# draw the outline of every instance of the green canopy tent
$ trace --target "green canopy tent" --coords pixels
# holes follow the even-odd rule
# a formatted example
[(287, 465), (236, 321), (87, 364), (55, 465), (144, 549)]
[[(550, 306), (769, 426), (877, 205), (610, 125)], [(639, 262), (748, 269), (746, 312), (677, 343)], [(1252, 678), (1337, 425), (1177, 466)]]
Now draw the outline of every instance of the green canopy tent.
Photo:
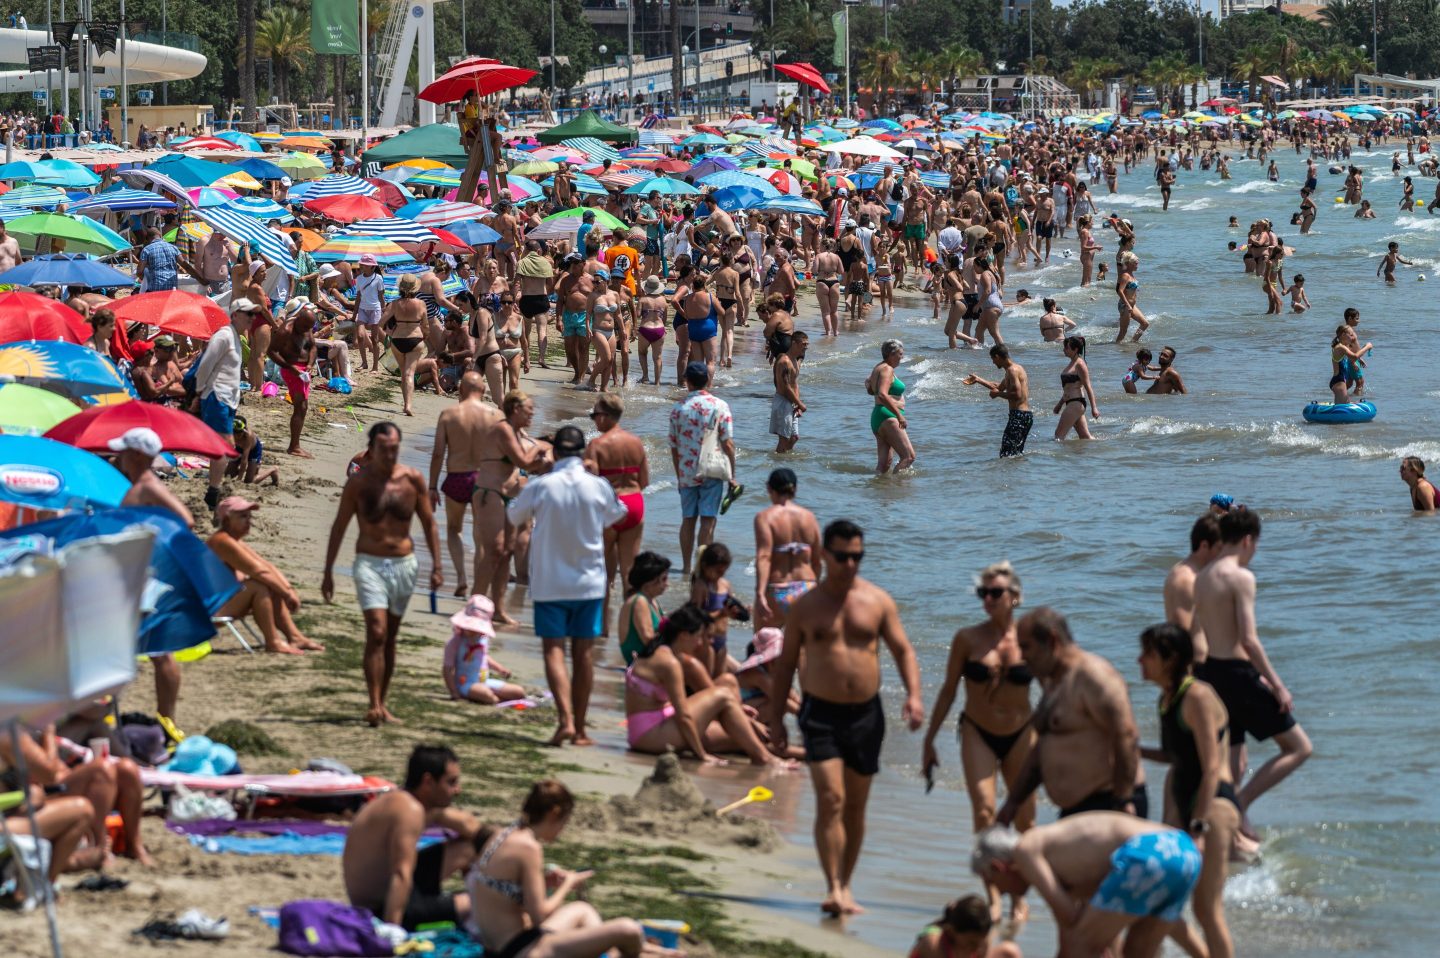
[(463, 168), (468, 160), (468, 152), (461, 147), (458, 126), (438, 123), (419, 127), (385, 140), (365, 153), (363, 158), (365, 162), (376, 162), (383, 166), (421, 157), (442, 162), (457, 168)]
[(627, 143), (634, 143), (639, 139), (636, 129), (610, 123), (602, 118), (591, 109), (564, 123), (538, 134), (537, 139), (543, 143), (559, 143), (567, 139), (582, 137), (588, 137), (603, 141)]

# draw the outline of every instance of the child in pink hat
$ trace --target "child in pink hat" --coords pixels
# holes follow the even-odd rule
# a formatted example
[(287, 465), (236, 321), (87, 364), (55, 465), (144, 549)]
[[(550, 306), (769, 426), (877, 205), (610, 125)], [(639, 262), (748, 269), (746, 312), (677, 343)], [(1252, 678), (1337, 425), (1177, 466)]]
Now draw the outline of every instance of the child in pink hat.
[(462, 610), (450, 618), (454, 629), (444, 651), (443, 677), (452, 698), (490, 705), (526, 698), (524, 687), (504, 680), (513, 674), (488, 654), (488, 642), (495, 634), (492, 622), (494, 607), (488, 596), (476, 594), (471, 596)]

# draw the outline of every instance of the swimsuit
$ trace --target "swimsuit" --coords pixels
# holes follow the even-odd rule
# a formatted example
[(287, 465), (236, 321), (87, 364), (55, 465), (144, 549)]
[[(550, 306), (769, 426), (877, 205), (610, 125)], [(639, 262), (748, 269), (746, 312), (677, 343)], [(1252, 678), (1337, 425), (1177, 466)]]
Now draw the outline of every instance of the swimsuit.
[[(1029, 726), (1028, 722), (1014, 732), (1006, 734), (995, 733), (983, 727), (963, 711), (960, 717), (960, 725), (968, 723), (973, 727), (997, 759), (1003, 761)], [(995, 679), (995, 670), (982, 662), (973, 659), (964, 664), (962, 674), (967, 680), (981, 684), (988, 684)], [(1018, 663), (1003, 670), (1000, 680), (1019, 686), (1028, 686), (1033, 680), (1033, 672), (1023, 663)]]
[(563, 335), (569, 337), (582, 336), (586, 335), (588, 315), (584, 310), (571, 312), (566, 310), (563, 315)]
[(390, 341), (393, 348), (403, 355), (411, 352), (422, 343), (422, 337), (416, 336), (410, 337), (391, 337)]
[(1297, 723), (1292, 712), (1282, 710), (1278, 699), (1249, 660), (1211, 656), (1195, 667), (1195, 677), (1211, 685), (1226, 707), (1229, 716), (1232, 748), (1244, 743), (1246, 734), (1258, 741), (1263, 741), (1294, 727)]
[[(693, 343), (699, 343), (714, 338), (718, 333), (718, 323), (715, 305), (715, 297), (711, 296), (709, 312), (707, 316), (700, 319), (686, 319), (689, 340)], [(687, 300), (695, 294), (691, 293)]]
[(787, 582), (771, 583), (765, 589), (772, 606), (781, 613), (787, 613), (797, 599), (812, 589), (818, 584), (815, 580), (792, 580)]
[[(524, 903), (524, 894), (516, 882), (494, 878), (483, 871), (495, 852), (513, 832), (521, 826), (517, 823), (509, 826), (496, 837), (471, 869), (469, 879), (522, 907)], [(486, 949), (485, 953), (493, 958), (516, 958), (546, 933), (543, 928), (536, 926), (517, 933), (499, 950)], [(477, 922), (474, 930), (480, 931)]]
[(1033, 413), (1025, 410), (1010, 410), (1000, 449), (1000, 457), (1005, 458), (1023, 455), (1028, 434), (1033, 426)]
[[(1193, 732), (1185, 726), (1181, 708), (1184, 697), (1195, 681), (1194, 676), (1186, 676), (1168, 703), (1162, 698), (1160, 704), (1160, 721), (1161, 747), (1169, 757), (1172, 769), (1169, 779), (1171, 795), (1180, 813), (1180, 820), (1189, 822), (1193, 813), (1203, 775), (1198, 749)], [(1219, 782), (1215, 797), (1229, 801), (1238, 808), (1238, 799), (1231, 782)], [(1229, 722), (1218, 731), (1217, 743), (1224, 746)]]
[(1129, 800), (1122, 800), (1112, 791), (1108, 789), (1096, 791), (1075, 804), (1060, 810), (1058, 817), (1062, 818), (1091, 811), (1107, 811), (1124, 812), (1127, 802), (1133, 806), (1135, 817), (1148, 818), (1148, 790), (1145, 782), (1135, 786)]
[(448, 498), (455, 502), (467, 504), (471, 501), (475, 488), (478, 471), (456, 472), (447, 473), (446, 477), (440, 487), (440, 491)]
[(650, 731), (662, 725), (675, 715), (675, 709), (666, 690), (635, 673), (633, 662), (625, 672), (626, 688), (663, 703), (662, 708), (631, 713), (627, 718), (627, 741), (632, 749), (637, 747), (637, 742)]
[[(885, 421), (896, 419), (897, 415), (886, 406), (877, 402), (872, 409), (871, 424), (872, 433), (878, 434)], [(907, 386), (895, 376), (889, 388), (888, 394), (897, 399), (903, 396)]]
[(839, 759), (847, 769), (867, 777), (875, 775), (879, 769), (879, 758), (885, 731), (884, 713), (879, 694), (862, 703), (835, 703), (807, 694), (803, 696), (797, 721), (803, 736), (806, 762), (813, 763)]
[[(644, 648), (640, 635), (634, 624), (633, 607), (625, 639), (620, 643), (620, 649), (628, 666)], [(658, 607), (646, 600), (650, 610), (652, 631), (658, 630), (662, 618)]]
[(548, 313), (550, 309), (550, 301), (548, 296), (544, 294), (523, 294), (519, 297), (518, 304), (521, 314), (527, 319)]
[(1111, 870), (1089, 902), (1091, 908), (1140, 917), (1157, 917), (1165, 921), (1178, 920), (1200, 874), (1202, 858), (1189, 835), (1173, 829), (1136, 835), (1118, 847), (1111, 855)]

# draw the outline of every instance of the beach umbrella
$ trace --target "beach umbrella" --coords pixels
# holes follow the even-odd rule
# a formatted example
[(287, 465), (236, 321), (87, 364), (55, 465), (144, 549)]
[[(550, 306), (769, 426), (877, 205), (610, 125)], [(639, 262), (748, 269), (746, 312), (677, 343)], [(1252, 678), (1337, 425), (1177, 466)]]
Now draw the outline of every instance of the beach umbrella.
[(745, 169), (742, 173), (768, 183), (782, 194), (799, 194), (803, 188), (797, 178), (782, 169), (771, 167), (754, 167)]
[[(133, 277), (81, 253), (60, 253), (39, 256), (0, 274), (0, 284), (32, 287), (46, 285), (99, 288), (113, 288), (132, 285)], [(73, 314), (81, 327), (86, 326), (78, 314), (63, 305), (59, 307)], [(82, 342), (90, 335), (88, 329), (76, 342)], [(36, 297), (51, 303), (56, 302), (43, 297)], [(4, 323), (3, 314), (0, 314), (0, 326)], [(9, 341), (0, 334), (0, 342)], [(68, 338), (64, 337), (33, 337), (38, 338)], [(1, 299), (8, 294), (0, 294)]]
[[(385, 294), (388, 299), (397, 298), (399, 294), (398, 285), (401, 276), (411, 274), (419, 276), (431, 272), (430, 266), (416, 263), (395, 266), (386, 270), (383, 276)], [(452, 272), (449, 277), (441, 283), (441, 290), (448, 297), (452, 297), (466, 290), (466, 283)]]
[(405, 182), (413, 186), (419, 185), (455, 188), (459, 186), (463, 175), (459, 170), (448, 169), (423, 171), (407, 178)]
[(686, 146), (726, 146), (728, 141), (724, 137), (709, 133), (697, 133), (685, 138), (681, 141), (681, 145)]
[(291, 276), (300, 275), (299, 267), (288, 244), (263, 224), (251, 217), (226, 207), (216, 207), (195, 211), (198, 217), (235, 242), (250, 245), (252, 249), (257, 248), (264, 257)]
[(588, 207), (584, 208), (577, 207), (561, 211), (543, 219), (542, 224), (568, 219), (573, 219), (579, 224), (585, 212), (593, 212), (595, 216), (595, 226), (600, 229), (609, 230), (626, 227), (624, 223), (613, 215), (602, 209)]
[(214, 232), (213, 228), (207, 223), (199, 221), (192, 221), (181, 225), (164, 234), (165, 241), (175, 243), (180, 236), (197, 242), (203, 242)]
[(775, 64), (773, 68), (777, 73), (788, 77), (813, 88), (824, 94), (831, 94), (831, 89), (816, 68), (808, 62), (796, 62), (798, 63)]
[(293, 238), (297, 238), (302, 250), (312, 252), (326, 242), (328, 237), (315, 230), (301, 227), (294, 227), (285, 231)]
[(117, 176), (129, 187), (141, 190), (162, 190), (187, 206), (194, 206), (187, 192), (187, 188), (171, 177), (161, 172), (149, 168), (118, 171)]
[(405, 168), (413, 168), (417, 170), (444, 169), (453, 169), (449, 165), (443, 162), (423, 157), (419, 157), (390, 164), (384, 167), (385, 170), (393, 170)]
[[(539, 183), (526, 177), (525, 176), (507, 176), (505, 189), (509, 191), (512, 200), (519, 201), (542, 196), (544, 191)], [(488, 191), (488, 173), (482, 173), (479, 178), (479, 184), (481, 191)]]
[(332, 238), (311, 254), (317, 262), (358, 261), (363, 255), (373, 255), (380, 264), (389, 265), (413, 262), (413, 257), (393, 241), (378, 236), (341, 235)]
[(448, 232), (470, 247), (475, 247), (497, 243), (501, 238), (500, 234), (492, 228), (481, 223), (470, 221), (463, 221), (455, 223), (449, 227)]
[(762, 210), (774, 211), (804, 215), (823, 216), (825, 211), (817, 202), (799, 196), (788, 195), (765, 200), (755, 208)]
[(0, 180), (13, 181), (33, 181), (43, 176), (46, 171), (40, 161), (18, 160), (0, 165)]
[(85, 342), (91, 335), (91, 328), (77, 312), (64, 304), (50, 298), (26, 291), (14, 290), (0, 293), (0, 344), (28, 340), (59, 340), (77, 344)]
[(206, 296), (178, 289), (143, 293), (117, 299), (109, 307), (120, 321), (128, 323), (144, 323), (155, 326), (164, 331), (197, 339), (207, 340), (230, 321), (227, 313)]
[(337, 222), (348, 223), (363, 219), (392, 216), (390, 209), (383, 203), (368, 196), (350, 195), (333, 195), (316, 197), (312, 194), (303, 202), (306, 208)]
[[(237, 130), (226, 130), (215, 134), (215, 138), (229, 142), (240, 149), (251, 152), (262, 152), (262, 147), (256, 137)], [(253, 171), (246, 169), (252, 175), (256, 175)], [(235, 165), (240, 166), (247, 160)]]
[(280, 141), (279, 145), (292, 150), (310, 150), (321, 151), (331, 149), (332, 141), (320, 135), (315, 135), (287, 135)]
[(699, 185), (708, 190), (718, 189), (729, 186), (739, 186), (749, 189), (760, 189), (768, 199), (780, 195), (780, 191), (758, 178), (739, 170), (732, 171), (721, 171), (704, 176), (698, 180)]
[(231, 200), (226, 204), (227, 208), (246, 214), (264, 222), (274, 219), (284, 223), (294, 222), (294, 217), (287, 208), (266, 197), (242, 196)]
[(431, 230), (410, 219), (399, 217), (381, 217), (356, 221), (345, 231), (345, 235), (362, 236), (378, 236), (398, 244), (422, 244), (428, 242), (440, 242), (440, 238)]
[(206, 208), (227, 206), (232, 200), (239, 198), (240, 194), (232, 190), (223, 188), (202, 187), (186, 190), (187, 194), (195, 208)]
[(285, 179), (289, 174), (273, 162), (258, 158), (250, 158), (237, 161), (233, 164), (236, 169), (243, 171), (258, 181), (268, 181)]
[(349, 174), (332, 174), (320, 178), (311, 184), (306, 194), (306, 201), (339, 196), (351, 196), (368, 197), (378, 192), (377, 187), (363, 179)]
[(88, 347), (62, 341), (25, 341), (8, 343), (0, 347), (0, 375), (76, 398), (127, 392), (126, 384), (111, 361)]
[(51, 391), (13, 382), (0, 384), (0, 434), (19, 435), (39, 435), (66, 419), (78, 413), (80, 409), (75, 403)]
[(907, 159), (903, 153), (870, 137), (860, 137), (820, 146), (821, 151), (864, 156), (882, 159), (886, 158), (900, 160)]
[[(777, 198), (781, 194), (762, 180), (752, 177), (756, 186), (742, 185), (727, 186), (715, 191), (713, 195), (714, 201), (721, 209), (730, 212), (758, 207), (769, 199)], [(769, 187), (771, 195), (767, 195), (761, 188)]]
[(688, 173), (696, 182), (714, 173), (725, 171), (734, 171), (740, 169), (740, 164), (729, 157), (707, 157), (690, 166)]
[(89, 188), (101, 183), (101, 178), (91, 170), (73, 161), (62, 159), (41, 160), (35, 164), (41, 172), (33, 179), (37, 183), (53, 186), (76, 188)]
[(461, 63), (422, 89), (418, 95), (420, 99), (435, 103), (448, 103), (461, 101), (468, 93), (473, 92), (482, 97), (511, 88), (524, 85), (537, 75), (537, 71), (496, 62), (481, 62), (477, 59)]
[(164, 450), (174, 452), (186, 452), (210, 458), (238, 456), (234, 446), (195, 416), (163, 405), (132, 400), (114, 405), (92, 407), (69, 417), (45, 433), (46, 438), (92, 452), (109, 451), (108, 443), (135, 428), (149, 428), (159, 436)]
[(413, 220), (420, 225), (428, 227), (447, 226), (477, 219), (489, 212), (486, 208), (475, 204), (435, 199), (414, 200), (394, 212), (396, 216)]
[(624, 194), (645, 196), (654, 191), (666, 196), (699, 194), (699, 190), (691, 184), (681, 180), (665, 176), (652, 178), (633, 185), (624, 190)]
[(68, 210), (72, 213), (95, 209), (119, 212), (135, 212), (149, 210), (172, 210), (176, 208), (175, 203), (147, 190), (139, 190), (117, 185), (100, 193), (69, 205)]
[(8, 190), (0, 199), (0, 205), (11, 207), (44, 208), (52, 208), (66, 201), (67, 197), (62, 189), (30, 183)]
[(377, 187), (377, 193), (370, 197), (383, 203), (392, 211), (398, 209), (414, 199), (414, 195), (407, 189), (397, 184), (375, 178), (366, 179)]
[(172, 143), (177, 150), (188, 153), (198, 151), (216, 151), (239, 152), (243, 149), (228, 139), (210, 136), (188, 138), (177, 145)]
[(244, 171), (230, 165), (184, 155), (175, 155), (162, 158), (147, 168), (165, 175), (186, 188), (210, 186), (218, 183), (236, 188), (257, 190), (261, 188), (260, 183)]
[(291, 152), (271, 161), (294, 181), (309, 180), (325, 176), (329, 172), (329, 167), (313, 155), (295, 152)]
[(97, 456), (64, 443), (40, 437), (0, 434), (0, 499), (34, 509), (82, 509), (88, 507), (114, 508), (119, 506), (131, 484), (116, 468)]
[(70, 252), (94, 252), (105, 255), (128, 249), (131, 244), (117, 233), (94, 220), (53, 213), (32, 213), (6, 223), (8, 231), (18, 239), (33, 239), (37, 244), (41, 236), (65, 239)]

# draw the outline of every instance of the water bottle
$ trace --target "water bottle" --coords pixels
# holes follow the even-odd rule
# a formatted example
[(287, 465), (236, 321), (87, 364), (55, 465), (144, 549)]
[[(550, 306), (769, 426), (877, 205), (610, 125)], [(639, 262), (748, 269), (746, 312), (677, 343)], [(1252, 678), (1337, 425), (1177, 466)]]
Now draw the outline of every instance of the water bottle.
[(437, 591), (433, 589), (429, 593), (429, 609), (431, 614), (438, 614)]

